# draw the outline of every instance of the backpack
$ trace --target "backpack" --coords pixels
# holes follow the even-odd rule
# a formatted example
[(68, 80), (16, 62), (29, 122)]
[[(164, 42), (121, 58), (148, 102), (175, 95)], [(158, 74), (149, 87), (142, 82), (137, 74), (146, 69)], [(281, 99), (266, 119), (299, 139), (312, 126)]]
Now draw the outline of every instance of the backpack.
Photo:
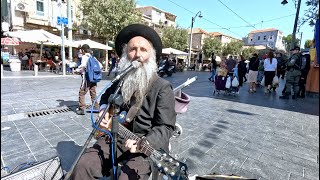
[(102, 71), (101, 71), (99, 62), (94, 56), (90, 56), (88, 60), (85, 76), (86, 76), (86, 80), (87, 80), (92, 83), (96, 83), (100, 81), (102, 78)]

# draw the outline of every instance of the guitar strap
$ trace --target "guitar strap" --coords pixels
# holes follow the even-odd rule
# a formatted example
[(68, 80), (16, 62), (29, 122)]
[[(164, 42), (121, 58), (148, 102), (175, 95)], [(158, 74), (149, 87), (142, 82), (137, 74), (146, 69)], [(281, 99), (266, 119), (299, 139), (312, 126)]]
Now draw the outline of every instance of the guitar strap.
[[(126, 122), (130, 123), (134, 118), (141, 106), (142, 105), (138, 105), (137, 101), (134, 105), (132, 105), (128, 111), (128, 112), (126, 116)], [(148, 87), (148, 88), (144, 97), (145, 98), (148, 93), (152, 87), (153, 87), (155, 82), (160, 78), (157, 74), (155, 74), (151, 77), (150, 82), (150, 83)], [(142, 102), (145, 100), (143, 99), (141, 102)]]

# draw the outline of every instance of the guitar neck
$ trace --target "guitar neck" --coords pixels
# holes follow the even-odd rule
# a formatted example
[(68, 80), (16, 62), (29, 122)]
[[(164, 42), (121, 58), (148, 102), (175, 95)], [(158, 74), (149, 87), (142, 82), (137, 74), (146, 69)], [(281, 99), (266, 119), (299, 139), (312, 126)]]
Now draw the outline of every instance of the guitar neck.
[[(129, 139), (136, 140), (137, 142), (141, 141), (141, 138), (140, 138), (134, 134), (125, 127), (120, 123), (119, 124), (119, 130), (118, 134), (126, 140)], [(144, 141), (142, 141), (140, 145), (142, 147), (139, 150), (148, 156), (149, 156), (156, 150)]]

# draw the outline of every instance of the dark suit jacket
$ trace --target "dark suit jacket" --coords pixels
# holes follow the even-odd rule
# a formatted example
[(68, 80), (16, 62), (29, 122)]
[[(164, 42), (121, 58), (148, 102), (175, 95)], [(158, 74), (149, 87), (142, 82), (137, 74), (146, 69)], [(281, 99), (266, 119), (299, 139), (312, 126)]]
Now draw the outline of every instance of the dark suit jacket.
[[(168, 152), (169, 140), (173, 133), (176, 121), (175, 102), (174, 94), (170, 82), (167, 81), (159, 77), (152, 85), (144, 100), (140, 109), (137, 113), (135, 117), (130, 123), (128, 129), (130, 130), (139, 137), (145, 136), (146, 138), (153, 148), (158, 149), (162, 149)], [(108, 103), (108, 99), (110, 94), (114, 92), (117, 84), (113, 84), (102, 96), (100, 101), (100, 105)], [(128, 111), (131, 106), (126, 105), (121, 107), (121, 111), (122, 110)]]

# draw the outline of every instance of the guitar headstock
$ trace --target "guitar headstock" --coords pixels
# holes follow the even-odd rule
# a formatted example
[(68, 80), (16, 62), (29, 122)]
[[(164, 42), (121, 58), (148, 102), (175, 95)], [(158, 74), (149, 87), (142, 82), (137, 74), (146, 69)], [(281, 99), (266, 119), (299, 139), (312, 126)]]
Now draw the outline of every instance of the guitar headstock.
[(154, 151), (151, 155), (150, 157), (153, 161), (155, 164), (156, 168), (158, 168), (161, 173), (166, 174), (166, 175), (171, 177), (172, 180), (187, 180), (188, 178), (188, 169), (186, 164), (177, 160), (168, 154), (163, 151)]

